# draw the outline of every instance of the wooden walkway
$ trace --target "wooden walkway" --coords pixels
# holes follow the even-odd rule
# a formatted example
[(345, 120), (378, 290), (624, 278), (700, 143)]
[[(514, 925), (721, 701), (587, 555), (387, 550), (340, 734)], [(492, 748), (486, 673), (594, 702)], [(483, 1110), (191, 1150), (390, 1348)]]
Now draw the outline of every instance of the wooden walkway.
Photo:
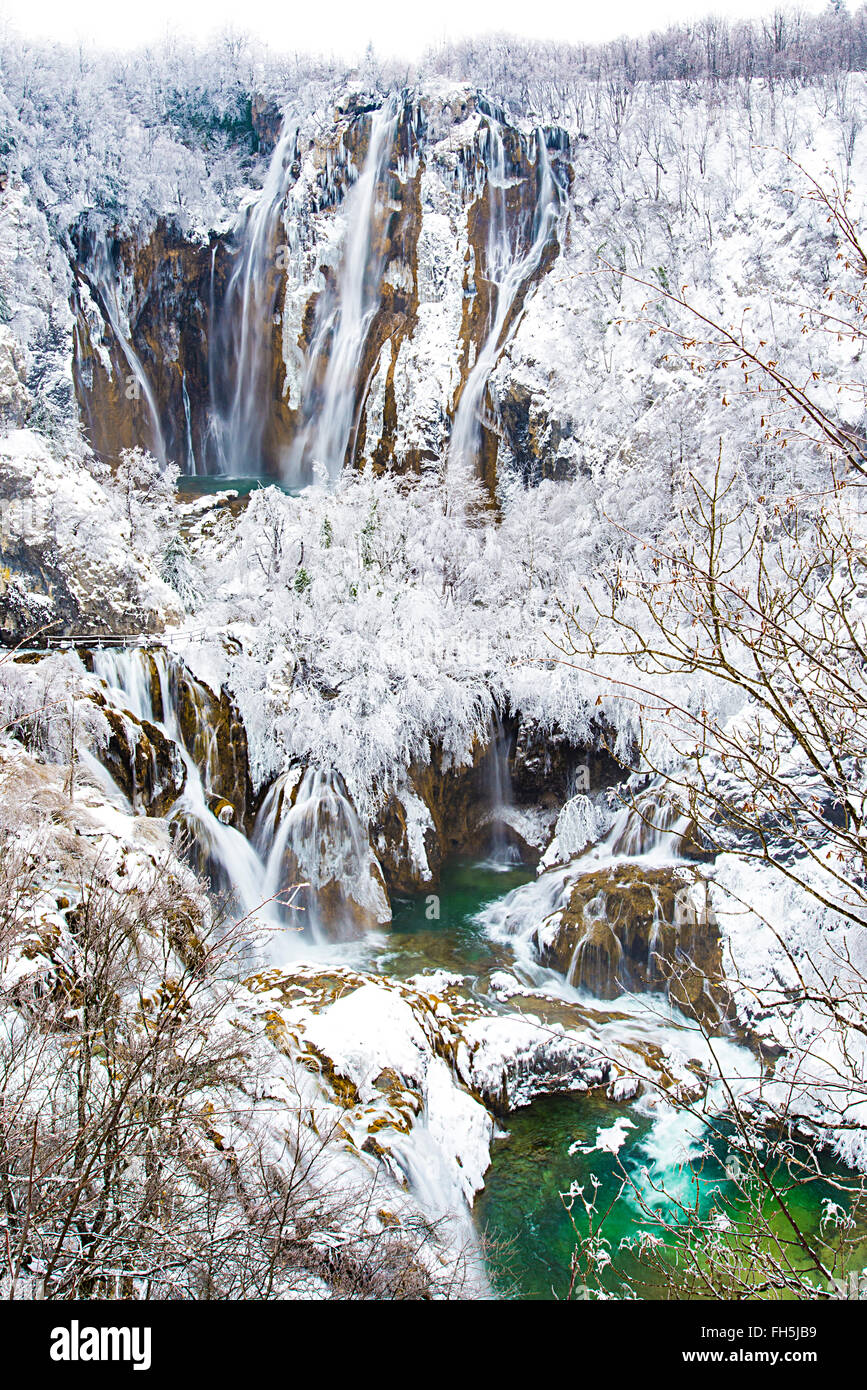
[(200, 641), (219, 636), (219, 632), (202, 629), (194, 631), (174, 631), (168, 635), (160, 633), (70, 633), (62, 635), (46, 635), (42, 639), (8, 646), (0, 638), (0, 648), (25, 654), (59, 650), (145, 648), (164, 648), (178, 641)]

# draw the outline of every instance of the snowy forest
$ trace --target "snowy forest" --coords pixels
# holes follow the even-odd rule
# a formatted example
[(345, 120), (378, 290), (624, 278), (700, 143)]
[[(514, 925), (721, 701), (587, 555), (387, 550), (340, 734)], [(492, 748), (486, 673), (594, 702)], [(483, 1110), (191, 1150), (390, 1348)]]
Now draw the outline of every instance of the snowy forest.
[(762, 22), (708, 20), (604, 45), (572, 46), (496, 35), (440, 45), (404, 67), (369, 48), (357, 65), (268, 47), (234, 30), (203, 47), (175, 38), (129, 54), (33, 42), (0, 27), (0, 1295), (3, 1299), (826, 1300), (867, 1295), (867, 372), (867, 11), (834, 0), (819, 16), (779, 9)]

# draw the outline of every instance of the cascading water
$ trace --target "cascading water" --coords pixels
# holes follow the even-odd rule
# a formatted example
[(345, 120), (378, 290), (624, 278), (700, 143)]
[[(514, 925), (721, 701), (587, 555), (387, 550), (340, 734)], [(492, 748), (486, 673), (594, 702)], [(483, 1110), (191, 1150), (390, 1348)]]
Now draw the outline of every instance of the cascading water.
[(263, 468), (263, 442), (271, 405), (272, 326), (281, 277), (279, 253), (280, 227), (296, 144), (296, 129), (286, 128), (275, 148), (261, 194), (248, 211), (239, 236), (240, 250), (218, 315), (214, 296), (214, 261), (211, 270), (210, 314), (212, 330), (208, 367), (212, 411), (207, 445), (215, 473), (237, 477), (261, 475)]
[(453, 423), (447, 462), (447, 477), (454, 483), (474, 477), (481, 444), (482, 413), (487, 384), (503, 345), (504, 332), (519, 293), (537, 271), (559, 221), (563, 194), (553, 174), (543, 130), (536, 131), (536, 200), (529, 246), (522, 251), (519, 227), (511, 236), (505, 194), (510, 185), (507, 169), (506, 152), (499, 123), (492, 118), (488, 123), (485, 154), (489, 205), (489, 213), (485, 271), (495, 303), (485, 338), (461, 393)]
[(368, 838), (336, 774), (325, 771), (295, 767), (272, 783), (258, 815), (252, 842), (219, 814), (220, 798), (212, 791), (220, 772), (218, 737), (192, 684), (186, 681), (195, 708), (194, 729), (182, 730), (178, 694), (180, 672), (166, 652), (112, 649), (93, 652), (93, 672), (105, 682), (115, 702), (139, 720), (156, 725), (178, 750), (186, 772), (185, 786), (170, 811), (170, 820), (190, 835), (215, 886), (232, 892), (239, 917), (255, 917), (270, 938), (270, 955), (279, 958), (292, 956), (292, 939), (322, 943), (348, 939), (391, 920), (388, 900), (371, 853)]
[(302, 424), (292, 446), (283, 479), (292, 486), (305, 486), (318, 475), (334, 480), (342, 470), (353, 437), (358, 411), (357, 391), (366, 339), (377, 309), (385, 261), (386, 241), (380, 221), (386, 197), (383, 188), (393, 151), (399, 118), (397, 98), (392, 98), (372, 115), (368, 147), (361, 174), (346, 198), (346, 229), (343, 255), (335, 287), (324, 290), (317, 307), (316, 324), (303, 381), (301, 403)]
[[(570, 985), (587, 989), (598, 998), (613, 998), (631, 988), (665, 988), (672, 973), (669, 957), (676, 948), (681, 965), (697, 955), (703, 933), (713, 929), (705, 891), (704, 908), (692, 906), (692, 896), (700, 891), (700, 885), (686, 886), (675, 896), (672, 920), (664, 918), (655, 874), (665, 875), (683, 865), (682, 844), (690, 820), (658, 786), (649, 786), (618, 813), (603, 839), (564, 865), (541, 873), (535, 882), (521, 886), (484, 912), (484, 925), (495, 940), (510, 943), (524, 968), (542, 959), (567, 923), (580, 923), (581, 933), (563, 970)], [(599, 889), (591, 899), (582, 901), (578, 917), (572, 903), (582, 879)], [(652, 919), (642, 924), (643, 905), (630, 894), (643, 891), (652, 901)], [(626, 871), (623, 887), (618, 892), (619, 875)]]
[(130, 369), (131, 379), (127, 390), (144, 399), (149, 417), (151, 438), (142, 442), (162, 463), (166, 463), (166, 447), (156, 398), (143, 365), (132, 343), (132, 334), (126, 313), (123, 307), (117, 273), (106, 233), (96, 233), (87, 265), (87, 273), (118, 344)]
[(508, 868), (521, 861), (520, 855), (506, 833), (509, 809), (512, 805), (512, 789), (509, 762), (510, 736), (498, 711), (492, 722), (491, 736), (486, 761), (487, 790), (491, 808), (486, 821), (490, 829), (491, 863), (499, 867)]
[(321, 942), (356, 935), (359, 918), (368, 926), (388, 923), (391, 915), (383, 885), (372, 875), (370, 844), (356, 813), (335, 775), (311, 767), (302, 773), (297, 767), (276, 780), (267, 794), (257, 819), (254, 841), (264, 866), (264, 893), (269, 899), (293, 883), (302, 885), (294, 901), (314, 941)]
[(182, 397), (184, 412), (184, 425), (187, 473), (191, 476), (196, 476), (198, 472), (192, 433), (192, 421), (191, 408), (186, 379), (185, 370), (182, 377)]
[(680, 857), (680, 847), (690, 819), (662, 788), (653, 786), (633, 798), (632, 804), (621, 811), (604, 843), (613, 858), (648, 857), (660, 862), (667, 862)]
[[(214, 815), (209, 803), (205, 780), (215, 768), (216, 746), (213, 731), (197, 727), (198, 761), (187, 747), (180, 727), (175, 682), (170, 661), (164, 652), (147, 653), (139, 649), (103, 650), (93, 652), (93, 670), (119, 699), (119, 703), (137, 718), (155, 724), (177, 747), (186, 771), (185, 786), (171, 813), (171, 819), (189, 831), (224, 887), (232, 889), (241, 916), (246, 917), (264, 906), (262, 867), (257, 855), (243, 834)], [(282, 925), (278, 914), (267, 903), (262, 910), (269, 926)], [(159, 701), (156, 709), (152, 682), (154, 672), (158, 681)]]
[(586, 929), (573, 954), (567, 977), (569, 983), (578, 989), (584, 988), (598, 998), (612, 998), (622, 991), (626, 983), (623, 967), (623, 950), (607, 919), (605, 896), (601, 894), (583, 909)]

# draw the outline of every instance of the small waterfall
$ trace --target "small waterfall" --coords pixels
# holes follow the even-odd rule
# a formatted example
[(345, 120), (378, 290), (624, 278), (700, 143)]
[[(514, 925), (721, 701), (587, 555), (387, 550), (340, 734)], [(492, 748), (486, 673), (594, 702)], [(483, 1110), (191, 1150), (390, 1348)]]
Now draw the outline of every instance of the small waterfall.
[(384, 887), (374, 874), (369, 840), (336, 774), (313, 768), (294, 768), (275, 781), (262, 804), (254, 833), (254, 842), (265, 865), (264, 892), (269, 898), (293, 883), (303, 885), (295, 900), (314, 941), (345, 939), (358, 935), (358, 928), (385, 924), (391, 916)]
[(377, 310), (387, 247), (381, 216), (388, 200), (383, 188), (393, 151), (399, 118), (396, 98), (392, 98), (372, 115), (368, 147), (361, 174), (346, 198), (346, 230), (343, 254), (335, 286), (326, 288), (317, 304), (316, 325), (307, 361), (301, 400), (302, 424), (292, 446), (285, 472), (285, 481), (296, 487), (308, 484), (323, 470), (332, 481), (340, 474), (353, 441), (358, 405), (357, 396), (367, 335)]
[[(203, 719), (197, 718), (193, 750), (188, 749), (181, 730), (178, 710), (176, 673), (165, 653), (135, 649), (94, 651), (93, 670), (119, 698), (119, 703), (138, 719), (157, 725), (176, 746), (185, 766), (186, 779), (183, 791), (171, 810), (170, 819), (190, 833), (220, 888), (233, 890), (241, 917), (251, 914), (264, 903), (262, 865), (245, 835), (213, 814), (209, 800), (209, 776), (216, 770), (216, 736)], [(265, 916), (269, 924), (281, 924), (279, 912), (266, 909)]]
[(584, 908), (585, 931), (574, 951), (566, 980), (576, 988), (584, 988), (596, 997), (604, 999), (615, 998), (625, 988), (623, 950), (620, 942), (608, 921), (607, 903), (603, 892)]
[(559, 220), (563, 194), (553, 174), (543, 130), (535, 132), (537, 193), (530, 245), (522, 254), (520, 247), (520, 228), (511, 236), (507, 214), (506, 191), (509, 186), (505, 148), (499, 124), (493, 118), (488, 123), (485, 157), (488, 174), (489, 215), (485, 270), (495, 298), (495, 309), (484, 340), (462, 391), (453, 422), (447, 462), (447, 476), (455, 481), (473, 478), (481, 444), (482, 413), (487, 384), (502, 348), (504, 331), (518, 294), (537, 270)]
[(679, 859), (682, 840), (689, 825), (689, 817), (662, 786), (653, 786), (633, 797), (632, 804), (620, 811), (603, 845), (612, 858), (653, 858), (665, 862)]
[(662, 915), (659, 892), (655, 886), (652, 890), (654, 905), (654, 913), (648, 945), (647, 974), (649, 983), (660, 985), (664, 984), (664, 972), (662, 968), (661, 952), (664, 944), (663, 939), (663, 928), (665, 924)]
[(184, 412), (187, 473), (191, 476), (196, 476), (198, 471), (193, 441), (192, 428), (191, 406), (186, 381), (186, 370), (182, 376), (182, 397)]
[(218, 314), (215, 306), (213, 254), (210, 285), (210, 319), (212, 330), (209, 357), (209, 371), (212, 414), (208, 444), (214, 455), (214, 472), (231, 476), (259, 476), (263, 470), (263, 441), (271, 407), (272, 331), (282, 272), (278, 253), (282, 215), (296, 147), (296, 130), (285, 129), (275, 147), (261, 195), (248, 210), (239, 236), (240, 250)]
[(491, 863), (505, 868), (520, 862), (520, 855), (506, 834), (508, 810), (512, 805), (512, 791), (509, 761), (510, 736), (498, 711), (494, 716), (486, 763), (486, 776), (490, 810), (486, 818), (491, 834)]
[(122, 304), (117, 273), (106, 233), (95, 233), (92, 249), (87, 264), (87, 274), (98, 296), (99, 302), (129, 367), (133, 381), (131, 390), (143, 397), (150, 418), (151, 440), (145, 444), (164, 465), (167, 461), (165, 440), (161, 425), (160, 414), (155, 395), (141, 361), (132, 344), (130, 324)]
[[(560, 866), (545, 869), (534, 883), (522, 885), (479, 916), (492, 938), (509, 943), (525, 970), (529, 960), (553, 964), (573, 987), (588, 989), (599, 998), (613, 998), (630, 989), (674, 990), (681, 1007), (692, 1007), (700, 994), (709, 1019), (720, 1013), (721, 1006), (701, 972), (714, 969), (708, 943), (718, 929), (705, 887), (684, 874), (683, 841), (691, 820), (660, 783), (641, 790), (619, 812), (604, 839)], [(586, 900), (582, 892), (582, 880), (597, 895)]]
[[(348, 940), (391, 920), (387, 894), (366, 832), (336, 773), (297, 766), (277, 778), (263, 800), (251, 841), (221, 813), (229, 807), (214, 792), (220, 773), (219, 743), (201, 691), (172, 658), (162, 651), (111, 649), (93, 652), (93, 672), (106, 683), (116, 705), (137, 719), (157, 725), (178, 750), (186, 772), (185, 786), (169, 811), (169, 820), (189, 835), (213, 886), (233, 893), (239, 917), (255, 916), (274, 939), (272, 954), (287, 955), (288, 931), (315, 943)], [(194, 716), (182, 726), (179, 691), (182, 684)]]

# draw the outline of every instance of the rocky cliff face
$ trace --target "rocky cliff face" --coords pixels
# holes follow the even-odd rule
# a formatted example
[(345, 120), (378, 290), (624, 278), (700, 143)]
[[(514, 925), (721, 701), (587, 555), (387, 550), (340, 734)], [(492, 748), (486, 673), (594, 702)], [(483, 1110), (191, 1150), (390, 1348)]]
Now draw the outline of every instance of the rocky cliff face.
[[(207, 241), (186, 239), (171, 218), (121, 237), (103, 215), (80, 222), (73, 238), (74, 383), (83, 423), (96, 453), (111, 461), (121, 449), (139, 443), (188, 473), (264, 474), (303, 484), (318, 462), (331, 471), (371, 463), (375, 470), (418, 471), (444, 458), (462, 395), (477, 364), (473, 413), (478, 416), (475, 469), (494, 491), (501, 439), (514, 459), (526, 457), (530, 431), (520, 393), (495, 408), (486, 379), (521, 318), (526, 301), (560, 252), (564, 195), (570, 176), (568, 139), (561, 130), (518, 129), (480, 96), (468, 91), (395, 95), (387, 105), (354, 97), (339, 103), (325, 132), (285, 127), (274, 147), (262, 190), (252, 198), (230, 233), (212, 231)], [(345, 428), (324, 437), (317, 421), (334, 390), (352, 403)], [(273, 112), (262, 114), (263, 136), (273, 135)]]
[(122, 449), (142, 445), (187, 473), (198, 471), (196, 462), (206, 455), (210, 396), (209, 340), (211, 303), (223, 292), (228, 259), (224, 241), (215, 237), (209, 246), (186, 241), (175, 224), (162, 218), (146, 237), (114, 238), (111, 228), (99, 219), (85, 221), (76, 229), (73, 304), (75, 316), (73, 375), (82, 421), (94, 451), (104, 460), (113, 461)]

